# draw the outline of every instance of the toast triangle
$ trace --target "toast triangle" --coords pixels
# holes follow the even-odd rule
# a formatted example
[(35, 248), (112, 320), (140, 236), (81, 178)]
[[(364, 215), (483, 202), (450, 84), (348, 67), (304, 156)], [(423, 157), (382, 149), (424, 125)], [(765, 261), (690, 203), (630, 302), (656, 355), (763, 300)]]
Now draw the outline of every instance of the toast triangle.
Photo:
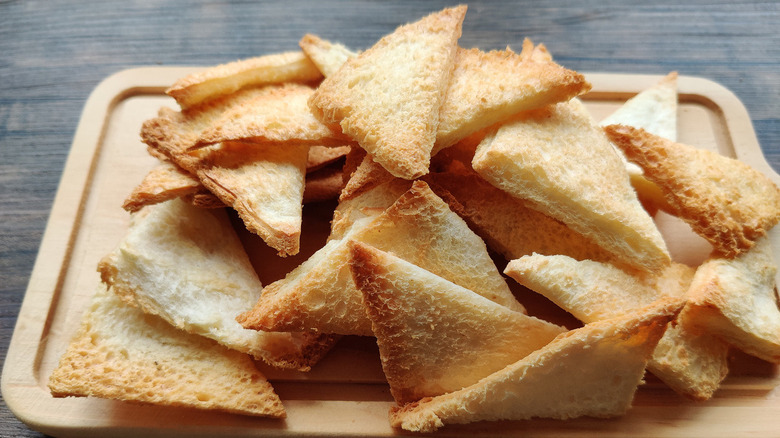
[(672, 141), (649, 133), (644, 130), (623, 125), (610, 125), (604, 128), (609, 137), (626, 155), (628, 159), (642, 167), (645, 176), (660, 188), (670, 208), (668, 212), (683, 219), (693, 230), (713, 245), (717, 255), (732, 258), (752, 247), (759, 238), (780, 221), (780, 190), (774, 182), (765, 175), (740, 161), (719, 154), (715, 152)]
[(516, 197), (527, 200), (530, 206), (561, 221), (609, 251), (619, 263), (651, 271), (662, 270), (671, 260), (664, 241), (652, 219), (642, 207), (630, 182), (622, 160), (600, 127), (596, 125), (582, 103), (577, 98), (542, 109), (526, 112), (520, 117), (500, 126), (495, 133), (486, 137), (478, 147), (472, 162), (473, 168), (490, 183)]
[(398, 403), (404, 403), (457, 390), (469, 385), (538, 349), (563, 332), (564, 328), (509, 309), (390, 254), (360, 242), (350, 241), (350, 268), (357, 288), (361, 293), (379, 348), (383, 368), (393, 396)]
[(235, 92), (249, 86), (257, 86), (290, 82), (309, 82), (321, 79), (322, 75), (308, 57), (302, 51), (291, 51), (250, 58), (216, 66), (191, 74), (176, 81), (165, 93), (174, 98), (182, 109), (187, 109), (214, 98)]
[[(600, 122), (601, 127), (613, 124), (621, 124), (643, 129), (654, 134), (673, 141), (677, 141), (677, 113), (678, 109), (677, 72), (671, 72), (649, 88), (642, 91), (628, 100), (619, 108)], [(632, 184), (637, 191), (639, 198), (647, 208), (667, 210), (666, 202), (660, 188), (646, 178), (641, 168), (635, 164), (625, 161)], [(621, 156), (625, 159), (625, 155), (621, 152)]]
[(337, 72), (323, 81), (309, 100), (309, 104), (316, 117), (326, 124), (339, 124), (343, 132), (355, 139), (358, 143), (393, 175), (404, 179), (414, 179), (427, 172), (439, 122), (439, 113), (454, 64), (457, 41), (461, 33), (461, 25), (466, 12), (466, 6), (459, 6), (431, 14), (414, 23), (403, 25), (354, 58), (349, 59)]
[(274, 333), (243, 329), (235, 320), (235, 316), (251, 307), (259, 297), (262, 286), (224, 210), (207, 210), (194, 207), (178, 199), (146, 207), (134, 216), (129, 230), (117, 248), (102, 259), (98, 266), (103, 282), (110, 286), (124, 301), (137, 306), (147, 313), (157, 315), (180, 329), (212, 339), (228, 347), (251, 355), (272, 365), (286, 368), (309, 369), (334, 343), (325, 337), (298, 333)]
[[(612, 318), (631, 312), (664, 296), (686, 298), (696, 269), (674, 262), (659, 274), (628, 272), (609, 264), (586, 260), (578, 261), (566, 256), (544, 256), (536, 254), (510, 261), (504, 272), (521, 284), (541, 294), (585, 323)], [(728, 372), (728, 345), (710, 333), (697, 329), (685, 315), (688, 303), (682, 313), (662, 337), (648, 364), (648, 369), (676, 392), (686, 397), (697, 400), (707, 400), (713, 396)]]
[[(520, 112), (567, 100), (590, 90), (590, 85), (583, 75), (564, 68), (553, 61), (533, 58), (527, 53), (516, 53), (509, 49), (486, 52), (476, 49), (458, 48), (454, 68), (445, 99), (440, 111), (440, 121), (436, 136), (436, 142), (432, 155), (469, 135), (502, 121)], [(533, 43), (527, 40), (524, 49), (532, 51)]]
[(720, 337), (730, 344), (752, 355), (773, 363), (780, 363), (780, 314), (775, 281), (777, 269), (772, 252), (772, 247), (769, 237), (760, 238), (753, 248), (733, 259), (714, 257), (706, 261), (698, 268), (691, 286), (691, 306), (685, 310), (683, 315), (689, 317), (695, 325)]
[(569, 419), (583, 416), (598, 417), (612, 417), (622, 415), (630, 408), (636, 388), (642, 381), (647, 360), (669, 323), (677, 314), (682, 305), (681, 300), (663, 299), (652, 305), (622, 317), (589, 324), (561, 335), (537, 351), (470, 386), (454, 392), (391, 408), (390, 419), (392, 425), (409, 431), (432, 432), (446, 424), (464, 424), (478, 421), (521, 420), (536, 418)]
[(303, 145), (248, 144), (239, 142), (226, 142), (203, 158), (197, 171), (197, 176), (204, 186), (237, 212), (249, 231), (259, 236), (282, 257), (299, 253), (306, 168), (309, 146)]
[(316, 35), (311, 34), (307, 34), (299, 41), (299, 45), (308, 58), (316, 65), (324, 77), (329, 77), (336, 73), (347, 60), (355, 57), (359, 54), (353, 51), (342, 44), (325, 40)]
[(53, 397), (88, 396), (168, 406), (178, 406), (202, 409), (214, 409), (233, 413), (284, 418), (286, 414), (281, 402), (271, 385), (247, 355), (224, 347), (209, 339), (181, 331), (159, 318), (147, 314), (122, 302), (117, 294), (101, 284), (82, 318), (80, 327), (47, 382)]

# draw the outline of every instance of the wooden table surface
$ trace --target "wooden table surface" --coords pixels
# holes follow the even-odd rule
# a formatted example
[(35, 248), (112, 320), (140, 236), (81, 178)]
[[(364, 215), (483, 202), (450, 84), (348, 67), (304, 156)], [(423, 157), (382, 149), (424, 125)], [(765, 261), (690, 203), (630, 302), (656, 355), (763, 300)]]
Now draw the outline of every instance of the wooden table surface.
[[(289, 1), (267, 2), (113, 0), (100, 2), (28, 0), (22, 1), (0, 0), (0, 235), (0, 361), (4, 362), (20, 307), (82, 107), (91, 90), (108, 75), (135, 66), (211, 65), (262, 54), (295, 49), (302, 34), (313, 33), (360, 50), (400, 25), (455, 2), (437, 1)], [(746, 106), (765, 155), (773, 169), (780, 171), (780, 1), (580, 1), (527, 1), (473, 1), (469, 5), (460, 45), (486, 49), (519, 48), (524, 37), (546, 45), (560, 64), (579, 71), (664, 74), (675, 69), (681, 74), (706, 77), (731, 89)], [(0, 437), (41, 436), (17, 420), (4, 403), (0, 401)]]

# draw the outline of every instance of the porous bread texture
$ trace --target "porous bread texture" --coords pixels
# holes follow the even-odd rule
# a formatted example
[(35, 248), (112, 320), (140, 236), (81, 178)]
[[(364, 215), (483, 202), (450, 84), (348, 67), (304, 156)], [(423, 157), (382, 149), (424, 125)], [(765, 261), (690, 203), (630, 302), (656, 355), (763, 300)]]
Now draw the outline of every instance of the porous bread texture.
[(671, 260), (664, 241), (652, 219), (642, 207), (630, 182), (622, 161), (600, 127), (596, 125), (582, 103), (576, 99), (531, 111), (500, 126), (495, 133), (488, 135), (478, 147), (472, 162), (473, 168), (490, 183), (516, 197), (526, 200), (529, 206), (557, 219), (592, 240), (611, 253), (619, 263), (650, 271), (662, 270)]
[(343, 132), (353, 138), (394, 176), (412, 180), (427, 172), (439, 122), (439, 113), (454, 65), (457, 41), (461, 33), (461, 26), (467, 7), (459, 6), (434, 13), (416, 22), (404, 25), (382, 38), (373, 46), (354, 58), (349, 59), (337, 72), (324, 80), (308, 101), (315, 116), (326, 124), (339, 124)]
[(286, 414), (281, 401), (270, 384), (247, 355), (224, 347), (211, 340), (176, 329), (163, 320), (122, 303), (115, 293), (101, 285), (93, 297), (77, 332), (48, 381), (48, 387), (54, 397), (87, 396), (163, 405), (217, 410), (240, 414), (284, 418)]
[(715, 257), (708, 260), (698, 268), (691, 287), (691, 306), (684, 313), (695, 325), (722, 338), (727, 342), (747, 353), (773, 363), (780, 363), (780, 310), (775, 282), (777, 270), (769, 237), (759, 239), (752, 248), (733, 259)]
[(478, 421), (519, 420), (538, 418), (566, 419), (584, 416), (599, 417), (612, 417), (625, 414), (630, 407), (637, 387), (642, 381), (647, 361), (669, 322), (676, 316), (682, 306), (681, 300), (667, 298), (622, 317), (592, 323), (560, 335), (548, 344), (516, 362), (461, 390), (391, 408), (390, 421), (393, 426), (416, 432), (431, 432), (448, 424), (464, 424)]
[(284, 278), (267, 286), (253, 308), (240, 316), (239, 321), (244, 327), (266, 330), (314, 330), (325, 333), (350, 334), (372, 336), (371, 325), (363, 309), (361, 296), (349, 274), (349, 253), (347, 242), (351, 239), (367, 243), (394, 254), (435, 274), (509, 308), (521, 312), (525, 309), (515, 298), (490, 257), (482, 240), (421, 181), (416, 181), (411, 188), (379, 216), (362, 218), (343, 238), (332, 240)]
[(111, 287), (126, 303), (137, 306), (147, 313), (157, 315), (182, 330), (210, 338), (230, 348), (249, 354), (274, 366), (304, 370), (311, 368), (334, 342), (304, 334), (264, 332), (244, 329), (234, 320), (235, 316), (251, 307), (259, 298), (262, 286), (224, 210), (203, 210), (176, 199), (147, 207), (134, 216), (130, 228), (117, 248), (101, 260), (98, 267), (103, 282)]
[[(485, 52), (475, 48), (469, 49), (457, 48), (455, 65), (445, 98), (439, 113), (440, 121), (436, 135), (436, 141), (432, 155), (473, 133), (502, 121), (519, 112), (566, 100), (589, 91), (591, 86), (581, 74), (564, 68), (553, 61), (536, 59), (527, 54), (518, 54), (509, 49)], [(533, 43), (526, 41), (523, 51), (534, 51)]]
[(463, 388), (540, 348), (566, 329), (507, 308), (404, 260), (360, 242), (349, 240), (350, 257), (349, 265), (355, 284), (360, 292), (378, 344), (383, 368), (393, 396), (398, 403), (412, 402), (424, 397), (439, 395)]
[(299, 41), (299, 45), (308, 58), (316, 65), (324, 77), (332, 76), (347, 60), (357, 56), (358, 52), (353, 51), (342, 44), (329, 41), (312, 34), (307, 34)]
[(169, 161), (162, 161), (149, 171), (140, 184), (135, 187), (125, 200), (122, 207), (129, 212), (136, 212), (145, 206), (176, 198), (194, 194), (205, 189), (197, 178)]
[(757, 239), (761, 237), (780, 220), (780, 189), (762, 173), (739, 161), (714, 152), (675, 142), (651, 134), (643, 130), (623, 125), (611, 125), (604, 128), (610, 139), (623, 150), (629, 160), (635, 162), (643, 168), (646, 177), (660, 187), (670, 208), (670, 213), (683, 219), (693, 230), (712, 244), (717, 254), (731, 259), (751, 248)]
[(174, 98), (183, 110), (198, 104), (214, 98), (235, 92), (245, 87), (287, 82), (309, 82), (318, 80), (323, 77), (317, 68), (302, 51), (290, 51), (245, 59), (212, 67), (202, 71), (191, 74), (176, 81), (165, 93)]
[(434, 192), (449, 204), (450, 208), (465, 220), (469, 225), (486, 243), (491, 249), (499, 253), (509, 260), (536, 253), (549, 255), (564, 254), (580, 260), (589, 259), (604, 261), (612, 259), (612, 255), (581, 234), (561, 222), (530, 207), (523, 201), (490, 184), (472, 170), (467, 168), (459, 162), (452, 162), (446, 171), (430, 173), (424, 177)]
[(249, 231), (259, 236), (282, 257), (299, 253), (302, 218), (302, 209), (306, 169), (309, 146), (301, 145), (250, 144), (237, 142), (226, 142), (202, 159), (197, 174), (204, 186), (237, 212)]
[[(579, 261), (563, 255), (544, 256), (535, 254), (510, 261), (504, 272), (524, 286), (541, 294), (580, 320), (586, 323), (617, 317), (635, 310), (665, 296), (685, 298), (694, 275), (695, 269), (679, 263), (673, 263), (658, 274), (625, 271), (610, 264), (587, 260)], [(728, 372), (728, 346), (718, 338), (693, 326), (683, 315), (679, 316), (662, 337), (648, 364), (648, 369), (679, 394), (695, 400), (706, 400), (711, 398)]]

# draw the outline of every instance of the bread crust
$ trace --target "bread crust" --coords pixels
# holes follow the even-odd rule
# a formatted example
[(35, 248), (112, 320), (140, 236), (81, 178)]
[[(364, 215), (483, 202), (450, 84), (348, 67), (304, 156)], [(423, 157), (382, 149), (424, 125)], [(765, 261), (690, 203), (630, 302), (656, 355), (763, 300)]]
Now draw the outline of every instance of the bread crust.
[(171, 87), (166, 90), (166, 94), (174, 98), (183, 110), (217, 97), (233, 93), (245, 87), (287, 82), (309, 82), (321, 79), (322, 75), (314, 64), (300, 51), (291, 51), (244, 59), (212, 67), (179, 79)]

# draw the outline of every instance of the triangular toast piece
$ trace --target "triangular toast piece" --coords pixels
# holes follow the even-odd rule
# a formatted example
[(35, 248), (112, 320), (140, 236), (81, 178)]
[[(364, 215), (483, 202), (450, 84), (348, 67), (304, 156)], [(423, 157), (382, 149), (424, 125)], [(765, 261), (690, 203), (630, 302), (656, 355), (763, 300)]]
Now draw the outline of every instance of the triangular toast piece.
[(472, 163), (474, 169), (491, 184), (519, 198), (528, 200), (529, 206), (559, 220), (611, 252), (620, 263), (651, 271), (660, 270), (670, 262), (670, 256), (661, 235), (652, 219), (642, 207), (630, 182), (621, 158), (578, 98), (542, 109), (526, 112), (522, 116), (504, 124), (480, 143)]
[(768, 230), (780, 221), (780, 189), (764, 174), (739, 161), (714, 152), (669, 140), (650, 134), (643, 130), (623, 125), (611, 125), (604, 128), (612, 141), (623, 150), (629, 160), (643, 168), (646, 177), (660, 187), (671, 209), (669, 213), (678, 216), (691, 226), (694, 231), (712, 244), (717, 255), (732, 258), (752, 247), (757, 239), (765, 235)]
[(281, 256), (296, 255), (299, 251), (302, 219), (302, 208), (306, 168), (309, 146), (301, 145), (248, 144), (237, 142), (228, 142), (209, 152), (201, 161), (197, 174), (202, 184), (238, 213), (249, 231), (258, 235)]
[(226, 141), (239, 140), (243, 141), (338, 146), (351, 140), (339, 132), (332, 131), (313, 116), (306, 102), (314, 89), (304, 84), (287, 83), (256, 88), (242, 89), (232, 94), (221, 97), (181, 112), (163, 106), (156, 117), (143, 122), (141, 136), (145, 143), (161, 152), (185, 169), (190, 170), (187, 164), (176, 160), (187, 159), (186, 154), (193, 149), (200, 148)]
[(329, 339), (305, 334), (271, 333), (244, 329), (235, 320), (235, 316), (251, 307), (259, 298), (262, 286), (224, 210), (207, 210), (194, 207), (178, 199), (146, 207), (134, 216), (130, 228), (118, 247), (98, 263), (101, 277), (124, 301), (134, 304), (148, 313), (158, 315), (178, 328), (213, 339), (224, 345), (263, 360), (275, 366), (299, 369), (307, 369), (329, 349), (333, 342)]
[(187, 76), (180, 79), (165, 92), (177, 101), (182, 109), (186, 109), (211, 99), (235, 92), (242, 88), (249, 86), (257, 86), (287, 82), (309, 82), (319, 80), (322, 76), (316, 66), (300, 51), (291, 51), (245, 59), (213, 67)]
[(775, 281), (777, 270), (769, 239), (765, 237), (758, 240), (753, 248), (734, 259), (712, 258), (708, 260), (698, 268), (691, 287), (691, 306), (683, 312), (695, 325), (717, 335), (732, 345), (750, 354), (770, 362), (780, 363), (780, 311)]
[[(621, 124), (643, 129), (654, 134), (673, 141), (677, 141), (677, 113), (678, 107), (677, 72), (671, 72), (651, 87), (646, 89), (629, 99), (619, 108), (600, 122), (600, 126), (607, 126), (611, 124)], [(626, 161), (627, 168), (632, 184), (644, 206), (655, 210), (668, 208), (662, 192), (659, 187), (645, 178), (641, 167)], [(620, 156), (625, 157), (622, 152)]]
[(630, 407), (636, 388), (642, 381), (647, 361), (670, 320), (674, 318), (682, 305), (679, 300), (666, 299), (623, 317), (592, 323), (561, 335), (537, 351), (470, 386), (454, 392), (391, 408), (390, 419), (392, 425), (408, 431), (431, 432), (447, 424), (464, 424), (478, 421), (519, 420), (538, 418), (566, 419), (584, 416), (599, 417), (612, 417), (624, 414)]
[(466, 6), (458, 6), (429, 15), (416, 22), (404, 25), (382, 38), (373, 46), (356, 57), (348, 60), (337, 72), (323, 81), (309, 101), (315, 116), (327, 124), (339, 124), (343, 132), (355, 139), (358, 143), (393, 175), (404, 179), (413, 179), (427, 173), (439, 121), (439, 113), (454, 65), (457, 41), (461, 33), (461, 25), (466, 12)]
[(326, 333), (372, 335), (371, 325), (363, 309), (360, 292), (356, 289), (349, 270), (349, 249), (346, 242), (351, 239), (368, 243), (394, 254), (410, 262), (499, 303), (518, 311), (523, 311), (523, 307), (514, 297), (492, 261), (482, 240), (471, 232), (466, 223), (455, 214), (422, 182), (418, 181), (390, 207), (379, 216), (365, 218), (340, 240), (331, 240), (309, 259), (282, 279), (267, 286), (252, 310), (242, 314), (239, 320), (244, 327), (260, 329), (289, 331), (316, 330)]
[[(636, 272), (630, 273), (609, 264), (586, 260), (578, 261), (566, 256), (543, 256), (535, 254), (510, 261), (504, 272), (521, 284), (543, 295), (585, 323), (612, 318), (629, 313), (664, 296), (682, 298), (686, 297), (695, 269), (675, 262), (658, 274)], [(713, 335), (695, 328), (682, 314), (662, 337), (648, 365), (648, 369), (676, 392), (692, 399), (703, 400), (711, 398), (728, 372), (728, 346)]]
[(451, 209), (460, 215), (478, 235), (483, 238), (490, 248), (501, 254), (508, 260), (535, 253), (551, 255), (563, 253), (579, 260), (586, 259), (605, 261), (612, 259), (612, 255), (590, 240), (561, 222), (531, 208), (521, 199), (512, 196), (488, 183), (471, 169), (456, 161), (450, 164), (446, 171), (432, 173), (424, 177), (431, 187), (443, 200), (447, 201)]
[(145, 122), (142, 129), (142, 138), (152, 149), (160, 152), (183, 169), (198, 177), (201, 183), (223, 202), (237, 210), (249, 230), (261, 236), (268, 245), (278, 250), (281, 255), (294, 254), (298, 252), (301, 217), (301, 210), (307, 149), (305, 142), (284, 144), (262, 143), (226, 142), (192, 151), (186, 150), (196, 142), (197, 130), (191, 132), (183, 121), (187, 118), (183, 114), (162, 107), (158, 117)]
[(307, 102), (314, 91), (310, 86), (293, 83), (286, 83), (279, 85), (270, 85), (262, 88), (245, 90), (217, 101), (214, 107), (206, 110), (207, 115), (216, 116), (213, 120), (203, 119), (193, 120), (193, 113), (201, 107), (188, 111), (188, 122), (200, 124), (210, 122), (199, 134), (194, 148), (231, 140), (239, 140), (259, 142), (292, 142), (334, 146), (341, 146), (350, 139), (337, 131), (333, 131), (318, 121), (312, 114)]
[(671, 72), (649, 88), (645, 89), (629, 99), (618, 109), (599, 122), (601, 126), (616, 124), (632, 126), (673, 141), (677, 141), (677, 115), (678, 105), (677, 72)]
[(147, 205), (154, 204), (172, 199), (194, 194), (205, 189), (196, 176), (185, 171), (169, 161), (162, 161), (148, 172), (140, 184), (134, 188), (130, 195), (124, 201), (123, 208), (130, 212), (135, 212)]
[(212, 409), (241, 414), (284, 418), (286, 414), (281, 401), (270, 384), (247, 355), (224, 347), (209, 339), (178, 330), (163, 320), (123, 303), (115, 293), (101, 284), (82, 318), (81, 325), (49, 379), (48, 385), (54, 397), (91, 396), (109, 399), (202, 409)]
[(559, 334), (564, 332), (565, 328), (509, 309), (404, 260), (360, 242), (350, 241), (350, 267), (356, 285), (362, 296), (379, 348), (383, 369), (395, 400), (400, 404), (461, 389), (514, 362), (546, 344)]
[[(551, 60), (543, 61), (533, 58), (529, 55), (518, 54), (509, 49), (485, 52), (475, 48), (471, 49), (458, 48), (455, 65), (445, 99), (440, 111), (440, 122), (432, 155), (473, 133), (506, 119), (519, 112), (567, 100), (590, 90), (590, 85), (581, 74), (564, 68)], [(533, 44), (527, 40), (523, 50), (533, 50)]]
[(348, 48), (342, 44), (325, 40), (315, 35), (307, 34), (299, 41), (299, 45), (303, 51), (321, 72), (324, 77), (332, 76), (349, 59), (356, 57), (358, 53)]

